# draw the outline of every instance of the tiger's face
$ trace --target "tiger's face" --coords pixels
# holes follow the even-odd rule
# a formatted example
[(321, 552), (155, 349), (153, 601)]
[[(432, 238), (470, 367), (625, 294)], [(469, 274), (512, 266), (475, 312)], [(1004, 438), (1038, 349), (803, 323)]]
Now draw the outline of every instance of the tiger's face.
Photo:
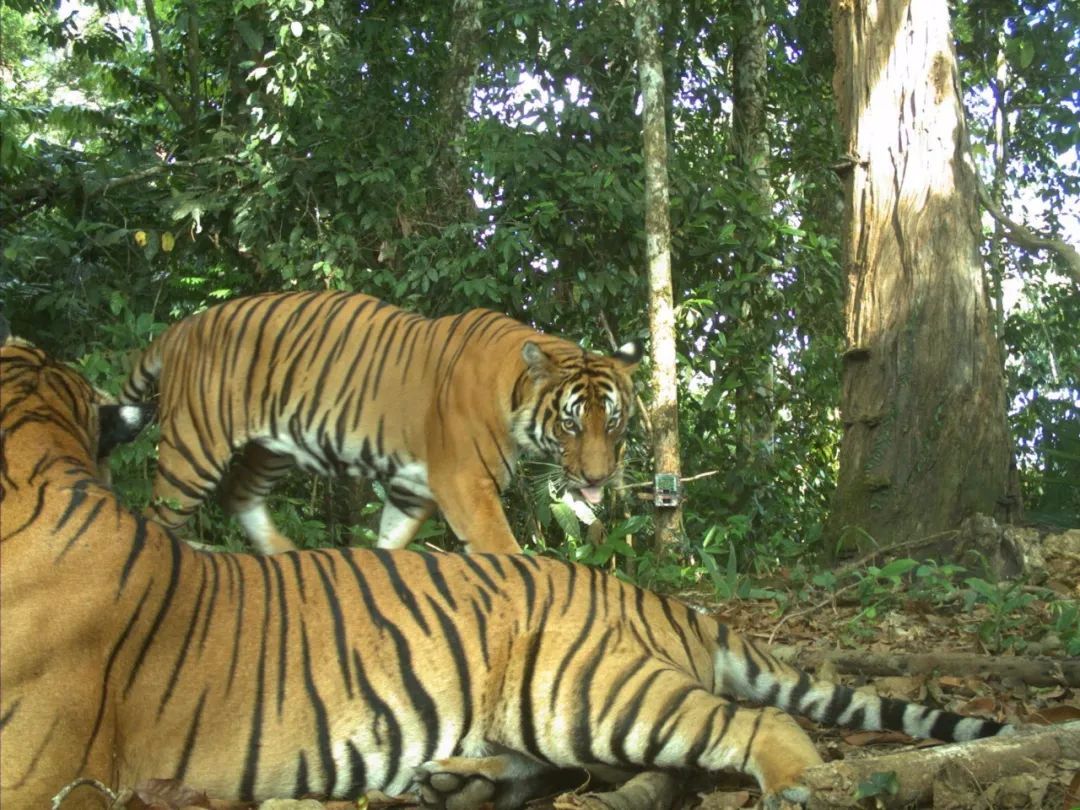
[(522, 354), (536, 390), (536, 396), (531, 405), (519, 410), (520, 418), (515, 420), (515, 436), (523, 447), (560, 461), (567, 486), (593, 505), (601, 500), (603, 489), (618, 473), (622, 454), (622, 445), (633, 408), (632, 375), (641, 358), (641, 347), (635, 343), (628, 343), (611, 356), (583, 352), (571, 357), (557, 357), (544, 351), (538, 344), (530, 341), (524, 344)]

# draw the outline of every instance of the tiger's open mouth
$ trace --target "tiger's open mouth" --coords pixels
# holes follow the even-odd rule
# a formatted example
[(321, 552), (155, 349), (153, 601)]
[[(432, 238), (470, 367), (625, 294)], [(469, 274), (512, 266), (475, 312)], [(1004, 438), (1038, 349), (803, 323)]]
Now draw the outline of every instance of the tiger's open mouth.
[(591, 505), (596, 505), (601, 502), (603, 495), (603, 485), (597, 486), (590, 486), (578, 488), (575, 492)]

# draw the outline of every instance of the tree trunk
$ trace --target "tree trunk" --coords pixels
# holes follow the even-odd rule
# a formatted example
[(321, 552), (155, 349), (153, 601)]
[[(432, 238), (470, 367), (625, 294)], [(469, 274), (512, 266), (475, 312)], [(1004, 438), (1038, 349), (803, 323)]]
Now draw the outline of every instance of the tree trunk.
[[(675, 319), (672, 290), (664, 76), (659, 44), (660, 16), (655, 0), (637, 0), (634, 6), (636, 35), (639, 51), (639, 72), (643, 105), (643, 138), (644, 142), (646, 255), (648, 264), (650, 330), (652, 347), (652, 393), (651, 416), (653, 431), (655, 472), (681, 476), (678, 434), (678, 410), (676, 364)], [(656, 509), (655, 537), (657, 549), (672, 545), (681, 535), (681, 506)]]
[[(735, 390), (736, 426), (736, 468), (741, 474), (732, 477), (734, 507), (751, 518), (756, 512), (751, 503), (771, 473), (771, 452), (774, 439), (775, 404), (774, 400), (775, 374), (773, 363), (775, 336), (773, 308), (768, 305), (767, 287), (773, 283), (767, 257), (775, 246), (772, 228), (751, 229), (743, 235), (738, 260), (743, 277), (755, 279), (739, 319), (739, 328), (752, 342), (742, 360), (742, 375), (746, 381)], [(736, 160), (735, 168), (742, 176), (750, 194), (746, 196), (746, 210), (739, 215), (749, 221), (767, 222), (773, 215), (773, 201), (768, 176), (770, 149), (766, 121), (767, 95), (767, 20), (763, 0), (735, 0), (732, 6), (734, 32), (732, 49), (733, 101), (731, 144)]]
[(846, 205), (843, 244), (847, 290), (841, 415), (844, 427), (838, 484), (830, 520), (831, 534), (886, 543), (952, 530), (971, 513), (991, 514), (1001, 520), (1010, 519), (1010, 439), (1007, 428), (1002, 356), (992, 327), (993, 319), (979, 248), (981, 234), (976, 181), (970, 166), (946, 0), (879, 2), (872, 0), (833, 0), (836, 100), (851, 170), (846, 174)]
[(429, 209), (425, 214), (430, 221), (446, 224), (468, 219), (476, 212), (469, 191), (469, 180), (461, 149), (473, 95), (479, 59), (479, 47), (482, 29), (483, 0), (454, 0), (450, 21), (449, 64), (438, 85), (438, 113), (433, 131), (432, 158), (433, 185), (437, 192), (429, 201)]

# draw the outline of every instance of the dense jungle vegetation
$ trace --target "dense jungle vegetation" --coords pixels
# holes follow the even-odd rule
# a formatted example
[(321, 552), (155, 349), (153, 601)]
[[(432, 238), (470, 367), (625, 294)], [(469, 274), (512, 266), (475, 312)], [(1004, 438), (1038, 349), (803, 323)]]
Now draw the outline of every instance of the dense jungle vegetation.
[[(0, 164), (1, 295), (14, 331), (77, 363), (103, 388), (116, 392), (134, 353), (171, 322), (227, 298), (258, 291), (327, 288), (366, 291), (431, 316), (486, 306), (602, 350), (632, 338), (647, 340), (641, 127), (633, 23), (623, 4), (527, 0), (495, 4), (318, 0), (103, 0), (87, 4), (9, 0), (1, 8), (3, 35)], [(684, 543), (659, 555), (650, 548), (650, 502), (635, 497), (635, 485), (652, 481), (648, 433), (639, 417), (626, 455), (626, 489), (608, 502), (591, 529), (551, 488), (545, 464), (527, 463), (508, 496), (511, 520), (527, 544), (591, 563), (614, 563), (650, 584), (685, 585), (703, 578), (722, 593), (737, 591), (741, 576), (798, 568), (807, 558), (838, 550), (824, 527), (837, 474), (844, 282), (840, 261), (841, 183), (829, 8), (823, 3), (764, 4), (766, 159), (749, 172), (732, 147), (736, 97), (732, 78), (744, 3), (709, 0), (661, 4), (667, 101), (674, 293), (677, 307), (682, 462), (687, 494)], [(1080, 11), (1075, 3), (980, 0), (953, 8), (954, 36), (974, 159), (997, 206), (1032, 229), (1076, 243), (1080, 210), (1080, 164), (1077, 157), (1080, 80)], [(1027, 521), (1064, 527), (1080, 525), (1080, 294), (1057, 253), (1016, 242), (987, 216), (982, 240)], [(377, 486), (297, 477), (275, 502), (280, 524), (304, 545), (370, 543), (380, 507)], [(116, 479), (123, 496), (138, 505), (149, 497), (153, 434), (120, 456)], [(194, 531), (204, 542), (238, 544), (239, 532), (214, 511), (201, 515)], [(771, 204), (761, 207), (762, 178)]]

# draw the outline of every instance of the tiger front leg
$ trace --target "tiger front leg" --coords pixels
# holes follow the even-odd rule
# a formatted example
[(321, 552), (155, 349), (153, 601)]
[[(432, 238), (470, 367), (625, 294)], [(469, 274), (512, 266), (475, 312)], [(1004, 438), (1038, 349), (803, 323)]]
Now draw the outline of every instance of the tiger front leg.
[(459, 472), (448, 479), (433, 475), (431, 483), (432, 492), (450, 527), (470, 553), (521, 553), (521, 548), (514, 536), (504, 511), (498, 489), (490, 476), (466, 475)]
[(472, 810), (479, 807), (492, 806), (497, 810), (509, 810), (520, 807), (530, 799), (555, 792), (553, 783), (563, 773), (522, 754), (510, 752), (504, 754), (482, 757), (453, 757), (426, 762), (414, 769), (414, 779), (419, 793), (421, 806), (433, 810)]

